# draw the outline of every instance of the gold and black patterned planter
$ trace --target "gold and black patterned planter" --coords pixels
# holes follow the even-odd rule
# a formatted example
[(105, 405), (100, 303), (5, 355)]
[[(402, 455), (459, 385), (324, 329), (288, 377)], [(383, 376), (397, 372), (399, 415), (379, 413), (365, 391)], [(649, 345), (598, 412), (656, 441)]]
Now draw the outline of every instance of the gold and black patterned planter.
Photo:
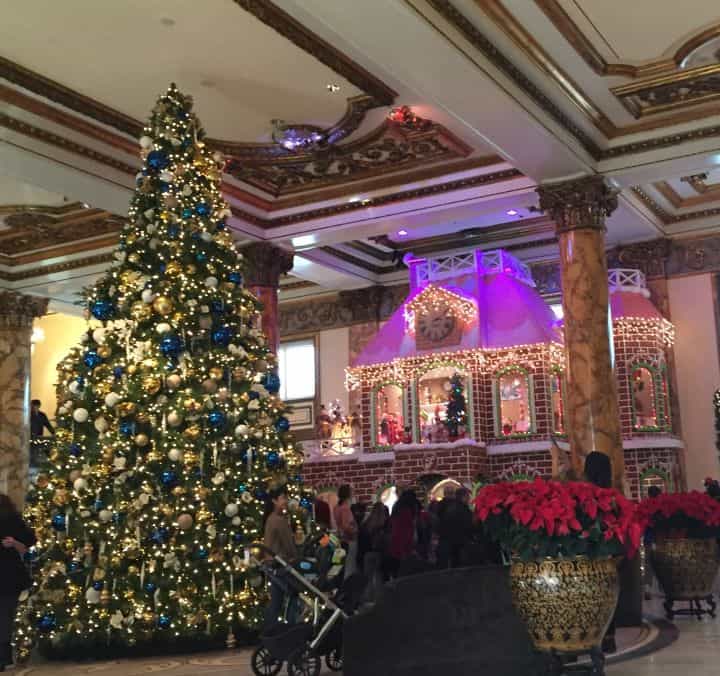
[(592, 559), (577, 557), (564, 559), (545, 559), (527, 562), (514, 562), (511, 567), (510, 579), (514, 605), (526, 624), (536, 648), (541, 651), (557, 653), (583, 653), (598, 650), (612, 618), (619, 597), (619, 585), (616, 561), (612, 558)]
[[(719, 566), (717, 541), (712, 538), (665, 538), (659, 537), (653, 546), (651, 558), (654, 572), (666, 598), (665, 609), (670, 619), (679, 612), (684, 612), (700, 616), (705, 613), (715, 616), (715, 603), (712, 590)], [(690, 601), (689, 610), (685, 611), (673, 611), (673, 604), (677, 601)], [(703, 609), (702, 602), (708, 603), (708, 610)]]

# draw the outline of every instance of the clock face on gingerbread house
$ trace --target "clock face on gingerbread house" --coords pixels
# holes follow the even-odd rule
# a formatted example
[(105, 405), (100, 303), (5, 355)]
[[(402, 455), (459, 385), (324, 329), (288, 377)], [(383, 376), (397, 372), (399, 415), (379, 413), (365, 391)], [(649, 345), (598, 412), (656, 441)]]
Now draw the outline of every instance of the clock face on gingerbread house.
[(461, 342), (464, 330), (469, 322), (477, 315), (474, 303), (469, 299), (442, 287), (429, 285), (408, 304), (406, 318), (411, 320), (408, 324), (408, 330), (415, 335), (417, 349), (425, 350), (456, 346)]

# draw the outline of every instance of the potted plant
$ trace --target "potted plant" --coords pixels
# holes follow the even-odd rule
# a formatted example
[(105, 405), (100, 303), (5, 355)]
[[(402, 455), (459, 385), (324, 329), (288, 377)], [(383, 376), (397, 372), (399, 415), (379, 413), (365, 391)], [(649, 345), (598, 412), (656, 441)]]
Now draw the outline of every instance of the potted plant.
[(527, 624), (536, 649), (554, 654), (591, 652), (595, 658), (602, 659), (600, 645), (614, 613), (619, 593), (617, 562), (624, 555), (633, 556), (641, 542), (642, 528), (636, 517), (636, 505), (614, 489), (603, 489), (588, 483), (547, 481), (539, 478), (532, 482), (500, 483), (487, 486), (480, 490), (475, 500), (476, 513), (491, 538), (498, 542), (511, 560), (510, 581), (514, 605)]
[[(644, 499), (638, 509), (639, 518), (646, 524), (653, 543), (651, 557), (653, 568), (666, 598), (665, 609), (669, 619), (677, 613), (673, 609), (674, 601), (685, 600), (690, 602), (690, 612), (699, 616), (706, 612), (714, 617), (716, 605), (712, 593), (713, 584), (718, 571), (718, 548), (717, 539), (720, 535), (720, 503), (709, 494), (696, 491), (664, 494)], [(708, 611), (702, 608), (702, 601), (708, 602)]]

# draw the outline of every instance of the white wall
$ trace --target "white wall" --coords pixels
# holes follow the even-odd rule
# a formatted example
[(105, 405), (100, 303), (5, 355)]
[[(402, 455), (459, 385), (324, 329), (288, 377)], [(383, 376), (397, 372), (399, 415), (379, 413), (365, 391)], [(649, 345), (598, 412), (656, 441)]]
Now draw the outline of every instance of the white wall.
[(668, 279), (668, 286), (671, 318), (676, 328), (675, 358), (678, 393), (683, 437), (686, 444), (686, 467), (688, 487), (692, 489), (701, 489), (703, 480), (708, 476), (716, 478), (720, 477), (713, 405), (713, 394), (720, 386), (720, 361), (718, 357), (718, 340), (713, 299), (712, 276), (707, 274)]
[(348, 413), (348, 394), (344, 386), (345, 369), (349, 364), (349, 327), (323, 331), (319, 333), (320, 389), (320, 403), (327, 405), (331, 401), (339, 399), (346, 414)]

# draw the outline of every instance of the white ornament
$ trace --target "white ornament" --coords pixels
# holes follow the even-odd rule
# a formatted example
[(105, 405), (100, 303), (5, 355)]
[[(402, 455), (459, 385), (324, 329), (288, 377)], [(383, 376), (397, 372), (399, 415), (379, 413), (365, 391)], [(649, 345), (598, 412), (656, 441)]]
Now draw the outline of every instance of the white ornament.
[(100, 598), (100, 592), (92, 587), (89, 587), (86, 592), (85, 597), (86, 595), (86, 602), (91, 605), (99, 604)]
[(106, 330), (103, 328), (96, 328), (92, 334), (93, 340), (97, 343), (101, 345), (105, 343), (106, 339)]
[(105, 400), (106, 407), (113, 408), (121, 401), (122, 397), (118, 393), (114, 392), (111, 392), (106, 395)]
[(217, 287), (218, 281), (216, 277), (212, 276), (206, 278), (204, 282), (207, 287), (209, 288), (213, 288)]
[(293, 511), (298, 509), (299, 505), (299, 501), (296, 499), (292, 499), (288, 501), (288, 508)]
[(206, 231), (202, 231), (200, 238), (205, 242), (210, 242), (212, 239), (212, 234)]
[(160, 242), (157, 238), (153, 238), (149, 241), (148, 245), (151, 250), (156, 250), (158, 247)]
[(127, 458), (123, 456), (115, 456), (113, 460), (113, 464), (116, 470), (121, 470), (125, 469), (127, 462)]
[(212, 478), (211, 480), (214, 485), (219, 485), (223, 484), (225, 480), (225, 476), (223, 472), (217, 472)]
[(141, 294), (141, 298), (143, 302), (147, 303), (151, 303), (153, 300), (155, 296), (152, 290), (150, 289), (144, 289)]
[(102, 509), (98, 514), (98, 517), (101, 523), (106, 523), (110, 521), (112, 517), (112, 513), (110, 510), (106, 509)]
[(168, 182), (168, 183), (173, 181), (175, 177), (173, 173), (169, 171), (165, 170), (164, 170), (160, 172), (159, 177), (161, 181)]
[(146, 210), (143, 214), (147, 221), (152, 221), (154, 217), (154, 209), (151, 208)]
[(254, 437), (258, 439), (261, 439), (263, 436), (263, 431), (261, 430), (256, 430), (254, 433)]
[(147, 505), (150, 501), (150, 495), (147, 495), (149, 494), (143, 492), (139, 495), (138, 499), (139, 503), (143, 506)]
[(200, 312), (204, 314), (205, 314), (209, 313), (210, 309), (208, 305), (201, 305), (200, 308)]
[(255, 399), (248, 402), (247, 406), (248, 410), (258, 410), (260, 407), (260, 401), (257, 399)]
[(242, 522), (241, 518), (238, 516), (234, 516), (236, 517), (233, 517), (231, 522), (233, 526), (239, 526)]
[(118, 610), (111, 616), (110, 621), (110, 625), (115, 629), (120, 629), (122, 626), (124, 620), (124, 616), (122, 612)]
[(126, 256), (126, 252), (124, 251), (118, 251), (114, 253), (114, 258), (115, 258), (117, 262), (121, 263), (125, 261)]
[(157, 225), (155, 224), (148, 224), (146, 228), (146, 232), (151, 235), (155, 233), (157, 229)]
[(167, 420), (168, 424), (172, 427), (176, 427), (182, 424), (183, 420), (182, 416), (176, 411), (172, 411), (167, 415)]
[(200, 319), (199, 320), (199, 324), (202, 329), (207, 329), (211, 328), (212, 324), (212, 319), (210, 316), (206, 315), (201, 315)]
[(182, 381), (180, 374), (172, 374), (167, 377), (166, 382), (167, 386), (172, 389), (177, 389), (180, 385)]
[(169, 323), (164, 322), (160, 323), (155, 327), (158, 334), (168, 333), (171, 329), (171, 325)]
[(73, 413), (73, 419), (78, 423), (83, 423), (87, 421), (89, 416), (88, 410), (84, 408), (77, 408)]
[(241, 500), (246, 503), (248, 503), (252, 502), (253, 498), (252, 494), (248, 491), (246, 491), (241, 494)]
[(248, 425), (241, 424), (235, 427), (235, 436), (240, 437), (248, 434), (249, 430), (249, 429)]
[(69, 410), (68, 409), (64, 407), (60, 407), (58, 410), (58, 415), (60, 416), (64, 416), (68, 414), (69, 412)]
[(80, 392), (81, 388), (80, 384), (76, 381), (72, 381), (68, 387), (69, 391), (73, 394), (77, 394)]
[(193, 191), (191, 185), (187, 184), (183, 186), (182, 192), (183, 196), (187, 197), (191, 195)]
[(213, 160), (217, 163), (224, 163), (225, 159), (223, 154), (219, 151), (215, 151), (212, 156)]
[(78, 478), (73, 482), (73, 487), (75, 491), (80, 492), (86, 489), (88, 485), (86, 480), (83, 478)]
[(178, 462), (182, 459), (183, 455), (182, 451), (176, 448), (172, 448), (168, 453), (168, 458), (173, 462)]
[(150, 137), (145, 135), (141, 137), (140, 137), (139, 141), (140, 147), (144, 149), (148, 149), (152, 147), (153, 145), (153, 139)]
[(107, 420), (103, 417), (100, 417), (94, 420), (94, 427), (99, 433), (103, 433), (107, 431), (109, 427)]
[(239, 506), (235, 503), (229, 503), (225, 508), (225, 513), (227, 517), (233, 517), (237, 515), (239, 511)]

